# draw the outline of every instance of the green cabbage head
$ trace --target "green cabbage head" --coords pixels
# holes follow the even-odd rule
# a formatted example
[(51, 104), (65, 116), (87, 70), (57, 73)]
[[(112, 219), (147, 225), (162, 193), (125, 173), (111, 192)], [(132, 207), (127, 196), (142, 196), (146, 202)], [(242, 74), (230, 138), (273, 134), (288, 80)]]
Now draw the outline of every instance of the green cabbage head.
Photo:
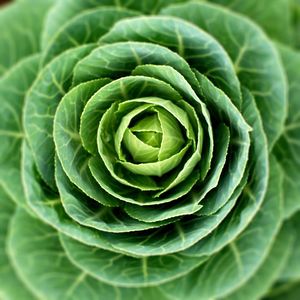
[(300, 101), (300, 35), (300, 3), (296, 0), (216, 0), (212, 1), (160, 0), (19, 0), (1, 7), (0, 16), (0, 298), (6, 300), (213, 300), (299, 299), (300, 291)]

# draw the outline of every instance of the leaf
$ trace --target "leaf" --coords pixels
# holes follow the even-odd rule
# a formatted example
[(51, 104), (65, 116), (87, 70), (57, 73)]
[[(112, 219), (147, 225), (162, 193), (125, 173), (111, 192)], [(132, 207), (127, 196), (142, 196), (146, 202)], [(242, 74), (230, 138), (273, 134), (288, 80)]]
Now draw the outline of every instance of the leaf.
[(13, 203), (6, 193), (0, 188), (0, 202), (1, 206), (0, 221), (0, 293), (1, 299), (14, 300), (14, 299), (31, 300), (36, 299), (33, 294), (29, 291), (21, 280), (20, 280), (12, 266), (6, 251), (6, 246), (8, 230), (10, 220), (14, 213), (15, 207)]
[(278, 54), (274, 46), (268, 39), (258, 26), (257, 26), (249, 20), (241, 16), (223, 8), (212, 4), (196, 2), (175, 5), (162, 10), (162, 14), (170, 16), (176, 16), (193, 23), (214, 36), (227, 52), (233, 62), (235, 70), (241, 83), (248, 88), (255, 98), (257, 105), (262, 116), (265, 131), (268, 139), (269, 149), (271, 149), (283, 131), (283, 126), (285, 121), (287, 109), (287, 86), (284, 71)]
[(52, 133), (53, 129), (53, 121), (55, 112), (59, 103), (70, 87), (72, 81), (73, 69), (76, 63), (90, 52), (94, 45), (85, 45), (81, 47), (72, 49), (59, 56), (43, 69), (39, 74), (33, 85), (27, 94), (25, 102), (24, 113), (24, 127), (26, 136), (31, 148), (39, 171), (44, 181), (55, 190), (54, 173), (54, 145)]
[(43, 58), (42, 60), (44, 65), (50, 61), (61, 53), (70, 48), (77, 47), (84, 44), (97, 42), (100, 37), (107, 32), (114, 23), (121, 19), (138, 15), (138, 13), (133, 11), (112, 7), (101, 7), (84, 11), (65, 23), (55, 34), (47, 46), (43, 54)]
[[(80, 122), (80, 116), (88, 100), (103, 86), (104, 86), (111, 81), (107, 79), (101, 79), (81, 84), (73, 89), (64, 96), (58, 106), (54, 119), (54, 129), (53, 133), (56, 150), (59, 160), (62, 165), (64, 171), (72, 183), (73, 183), (87, 195), (100, 203), (110, 206), (116, 205), (118, 201), (110, 196), (101, 189), (92, 175), (88, 167), (88, 163), (90, 156), (84, 149), (81, 143), (81, 138), (79, 134)], [(59, 178), (57, 180), (58, 185), (61, 183)]]
[(118, 235), (117, 239), (112, 240), (115, 251), (121, 252), (128, 255), (135, 256), (149, 256), (166, 255), (187, 249), (213, 232), (220, 224), (233, 208), (245, 184), (241, 184), (241, 188), (238, 189), (221, 209), (213, 215), (207, 216), (195, 216), (178, 221), (157, 230), (153, 230), (150, 232), (145, 232), (133, 235), (126, 234), (122, 235)]
[(285, 125), (283, 134), (275, 147), (274, 151), (281, 165), (284, 176), (284, 194), (285, 198), (284, 203), (285, 218), (289, 217), (300, 209), (300, 201), (296, 200), (300, 198), (300, 184), (299, 180), (300, 164), (299, 154), (300, 148), (300, 114), (298, 113), (299, 109), (300, 77), (299, 71), (300, 65), (300, 54), (297, 52), (286, 47), (278, 45), (279, 50), (287, 73), (289, 86), (289, 104), (288, 117)]
[[(123, 213), (122, 209), (117, 207), (113, 208), (108, 206), (104, 206), (87, 197), (87, 196), (79, 191), (69, 180), (63, 170), (59, 162), (56, 162), (56, 174), (58, 189), (60, 194), (61, 202), (68, 216), (81, 225), (89, 227), (101, 231), (115, 233), (134, 232), (157, 228), (170, 222), (162, 222), (144, 223), (130, 217), (126, 214)], [(110, 198), (108, 197), (103, 200), (109, 202)]]
[(44, 17), (52, 4), (52, 0), (42, 0), (44, 1), (39, 1), (33, 5), (29, 5), (25, 2), (21, 2), (13, 3), (0, 10), (0, 28), (5, 28), (6, 29), (1, 31), (0, 42), (0, 77), (11, 67), (22, 59), (40, 51), (40, 35), (42, 30)]
[(207, 257), (197, 258), (188, 258), (184, 257), (179, 254), (160, 256), (137, 258), (127, 256), (87, 246), (65, 236), (61, 235), (62, 244), (68, 256), (71, 258), (72, 262), (84, 271), (101, 281), (115, 286), (128, 287), (147, 287), (160, 284), (182, 276), (198, 266), (204, 263)]
[[(37, 219), (31, 217), (23, 211), (19, 209), (13, 218), (10, 228), (9, 240), (8, 245), (9, 256), (18, 272), (24, 281), (35, 293), (39, 298), (53, 300), (66, 299), (79, 300), (86, 297), (91, 300), (95, 299), (99, 299), (99, 295), (109, 299), (134, 299), (139, 291), (131, 289), (122, 289), (105, 284), (91, 277), (86, 273), (75, 267), (69, 260), (60, 243), (57, 232)], [(47, 270), (47, 276), (45, 276), (45, 270)]]
[(101, 38), (99, 42), (109, 43), (113, 43), (125, 41), (132, 41), (152, 43), (166, 47), (177, 53), (187, 61), (191, 67), (195, 68), (200, 72), (208, 76), (217, 86), (225, 91), (236, 105), (240, 106), (241, 102), (240, 95), (240, 85), (234, 71), (233, 65), (227, 54), (217, 41), (210, 35), (189, 23), (182, 20), (168, 17), (161, 17), (153, 16), (146, 19), (142, 17), (137, 17), (122, 21), (117, 22), (108, 33)]
[(68, 22), (72, 18), (78, 15), (82, 12), (91, 9), (104, 6), (108, 7), (110, 6), (119, 9), (125, 8), (138, 11), (145, 13), (155, 13), (163, 7), (168, 5), (172, 3), (180, 3), (186, 0), (154, 0), (142, 1), (120, 0), (78, 0), (75, 2), (72, 0), (57, 0), (56, 4), (51, 10), (46, 19), (45, 28), (43, 32), (42, 43), (44, 49), (53, 38), (56, 32)]
[(298, 283), (285, 283), (287, 284), (280, 285), (269, 294), (267, 295), (266, 299), (268, 300), (272, 299), (273, 300), (283, 300), (281, 299), (290, 300), (297, 300), (298, 296), (299, 298), (300, 288), (300, 284)]
[(300, 213), (298, 212), (287, 221), (285, 222), (290, 223), (290, 224), (293, 228), (289, 232), (290, 236), (294, 236), (295, 240), (291, 253), (281, 273), (278, 277), (278, 281), (283, 282), (298, 282), (300, 279), (300, 248), (299, 227)]
[[(211, 299), (225, 296), (230, 293), (253, 276), (269, 253), (273, 241), (280, 228), (281, 223), (282, 193), (281, 187), (282, 177), (276, 160), (271, 160), (271, 175), (269, 183), (269, 188), (263, 205), (254, 219), (250, 224), (245, 231), (236, 238), (230, 241), (228, 245), (215, 255), (210, 258), (206, 263), (190, 273), (181, 281), (176, 280), (167, 284), (159, 286), (159, 289), (172, 299), (181, 299), (186, 296), (189, 299)], [(229, 230), (228, 228), (227, 231), (223, 230), (223, 234)], [(241, 215), (242, 211), (238, 214)], [(242, 219), (241, 222), (245, 223)]]
[[(229, 154), (227, 158), (227, 163), (223, 172), (224, 175), (215, 190), (210, 193), (207, 197), (203, 199), (203, 209), (201, 213), (209, 215), (212, 214), (222, 207), (230, 197), (241, 181), (244, 175), (248, 161), (252, 158), (249, 154), (250, 142), (250, 137), (249, 132), (251, 129), (241, 112), (235, 107), (227, 96), (220, 90), (215, 87), (207, 78), (196, 71), (196, 76), (199, 82), (199, 95), (204, 99), (210, 113), (212, 115), (226, 124), (230, 124), (230, 135)], [(201, 198), (201, 191), (197, 193), (199, 198)], [(248, 101), (246, 102), (248, 106)]]
[[(243, 179), (239, 185), (243, 192), (237, 202), (235, 208), (231, 211), (229, 215), (216, 229), (213, 233), (185, 251), (186, 255), (199, 256), (210, 254), (211, 255), (215, 253), (232, 241), (250, 224), (257, 212), (261, 210), (261, 206), (264, 200), (268, 185), (269, 169), (269, 158), (268, 154), (267, 143), (259, 113), (254, 100), (249, 91), (243, 89), (243, 114), (245, 118), (252, 127), (250, 155), (251, 159), (251, 163), (248, 170), (244, 173)], [(223, 193), (218, 193), (218, 187), (214, 196), (218, 200), (223, 197)], [(199, 214), (203, 212), (210, 202), (202, 201), (203, 207)], [(221, 182), (218, 186), (221, 191), (224, 187)], [(219, 207), (217, 200), (212, 206)], [(276, 168), (280, 167), (276, 163)], [(280, 171), (278, 176), (282, 176)]]
[(253, 276), (243, 285), (236, 290), (231, 294), (225, 297), (221, 299), (233, 300), (242, 299), (248, 300), (257, 299), (262, 299), (277, 278), (288, 258), (291, 253), (292, 246), (294, 241), (293, 237), (290, 233), (289, 226), (285, 224), (274, 241), (270, 252), (263, 263)]
[(111, 250), (113, 249), (105, 236), (100, 232), (80, 225), (69, 217), (66, 213), (62, 205), (59, 195), (52, 191), (41, 179), (36, 169), (35, 163), (29, 146), (26, 142), (23, 142), (22, 149), (22, 180), (25, 194), (28, 205), (34, 212), (40, 220), (59, 231), (67, 235), (79, 240), (85, 244)]
[[(292, 17), (290, 5), (290, 2), (285, 0), (277, 0), (273, 1), (263, 0), (252, 0), (248, 1), (238, 0), (210, 0), (210, 1), (227, 7), (231, 10), (236, 11), (247, 16), (251, 19), (258, 23), (266, 32), (270, 37), (277, 40), (287, 44), (293, 44), (292, 37)], [(275, 18), (277, 21), (273, 22)]]
[(24, 207), (26, 206), (25, 200), (22, 188), (20, 173), (21, 147), (22, 141), (25, 136), (22, 125), (22, 112), (25, 94), (30, 87), (35, 78), (36, 74), (38, 73), (39, 55), (34, 55), (22, 60), (7, 72), (0, 80), (0, 100), (1, 104), (0, 117), (0, 136), (1, 140), (0, 151), (0, 185), (15, 203)]

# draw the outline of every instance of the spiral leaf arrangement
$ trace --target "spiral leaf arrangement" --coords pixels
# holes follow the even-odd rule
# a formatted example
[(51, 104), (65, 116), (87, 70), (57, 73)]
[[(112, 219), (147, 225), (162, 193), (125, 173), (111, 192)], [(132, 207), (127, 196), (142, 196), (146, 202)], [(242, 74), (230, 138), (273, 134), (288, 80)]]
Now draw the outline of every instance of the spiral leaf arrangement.
[[(11, 42), (8, 47), (0, 44), (0, 53), (5, 55), (0, 70), (1, 127), (0, 131), (1, 259), (6, 268), (0, 271), (0, 297), (7, 299), (160, 299), (260, 299), (268, 293), (269, 298), (297, 295), (300, 277), (299, 252), (299, 232), (293, 230), (299, 223), (299, 117), (299, 103), (300, 55), (296, 50), (273, 42), (253, 21), (220, 5), (232, 5), (233, 9), (254, 18), (273, 38), (287, 44), (293, 37), (292, 27), (285, 33), (265, 22), (265, 18), (254, 17), (252, 5), (259, 1), (212, 1), (220, 4), (178, 0), (148, 1), (70, 0), (42, 1), (30, 7), (31, 0), (24, 0), (4, 8), (0, 20), (8, 23), (7, 35), (0, 38)], [(289, 1), (274, 1), (281, 11), (271, 5), (271, 12), (286, 25), (287, 21), (280, 13), (290, 11)], [(17, 27), (9, 24), (10, 17), (17, 23)], [(266, 1), (261, 1), (264, 13)], [(292, 283), (294, 288), (286, 289)]]

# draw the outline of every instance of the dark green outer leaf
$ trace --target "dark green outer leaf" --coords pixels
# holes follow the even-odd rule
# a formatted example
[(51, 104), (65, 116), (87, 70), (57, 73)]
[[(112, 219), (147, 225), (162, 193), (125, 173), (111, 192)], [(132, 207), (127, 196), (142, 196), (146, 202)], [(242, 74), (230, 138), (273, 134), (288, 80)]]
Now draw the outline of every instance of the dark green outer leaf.
[(225, 298), (221, 297), (221, 299), (232, 300), (239, 300), (241, 299), (246, 300), (261, 299), (268, 291), (279, 275), (287, 260), (291, 254), (294, 241), (294, 237), (291, 233), (290, 226), (287, 224), (283, 226), (283, 227), (277, 236), (275, 241), (270, 252), (263, 263), (253, 276), (247, 282)]
[(66, 23), (64, 25), (54, 36), (43, 52), (43, 56), (42, 63), (45, 64), (64, 51), (70, 48), (84, 44), (97, 42), (99, 38), (109, 30), (114, 23), (123, 18), (137, 16), (137, 12), (127, 10), (113, 7), (101, 7), (81, 12), (83, 13), (76, 16)]
[(57, 0), (56, 4), (51, 10), (47, 17), (44, 32), (43, 30), (42, 43), (43, 49), (45, 48), (55, 35), (58, 30), (67, 22), (72, 18), (85, 10), (105, 6), (111, 6), (117, 8), (125, 8), (134, 10), (139, 11), (145, 13), (150, 13), (154, 14), (158, 11), (163, 7), (173, 3), (179, 3), (187, 0), (149, 0), (143, 1), (121, 0)]
[(29, 291), (21, 281), (15, 272), (12, 266), (6, 251), (6, 246), (8, 231), (10, 220), (14, 213), (15, 207), (12, 201), (2, 189), (0, 189), (0, 204), (1, 208), (0, 217), (0, 298), (4, 300), (14, 300), (18, 299), (27, 300), (31, 300), (35, 299), (34, 295)]
[(8, 246), (9, 256), (12, 261), (14, 266), (24, 281), (39, 298), (50, 300), (59, 300), (63, 299), (70, 300), (79, 300), (84, 299), (99, 300), (99, 295), (105, 299), (125, 299), (138, 299), (139, 290), (129, 289), (121, 289), (103, 283), (91, 277), (86, 273), (76, 268), (69, 260), (60, 243), (58, 236), (58, 232), (43, 223), (39, 220), (29, 216), (25, 211), (19, 209), (13, 218), (10, 227)]
[(287, 85), (284, 71), (278, 53), (271, 42), (257, 25), (249, 20), (222, 7), (206, 3), (193, 2), (180, 5), (175, 5), (161, 11), (162, 14), (176, 16), (192, 22), (212, 35), (219, 41), (228, 53), (233, 62), (237, 74), (242, 84), (248, 88), (255, 98), (258, 107), (261, 113), (265, 131), (268, 139), (269, 149), (271, 149), (282, 133), (287, 111)]
[[(116, 205), (118, 202), (101, 189), (93, 177), (88, 167), (88, 162), (91, 156), (83, 149), (81, 138), (79, 134), (80, 121), (80, 117), (87, 102), (100, 88), (111, 81), (107, 79), (100, 79), (79, 85), (66, 94), (61, 101), (55, 114), (54, 123), (54, 133), (53, 131), (56, 152), (64, 170), (71, 182), (73, 183), (87, 195), (100, 203), (110, 206)], [(56, 181), (59, 183), (59, 179)]]
[(228, 246), (212, 257), (203, 265), (183, 278), (181, 282), (177, 280), (167, 284), (158, 287), (172, 299), (185, 299), (183, 298), (202, 300), (220, 298), (230, 293), (253, 276), (269, 253), (271, 246), (280, 227), (281, 223), (282, 197), (282, 189), (281, 191), (282, 177), (280, 171), (275, 159), (271, 160), (271, 175), (269, 183), (269, 188), (263, 205), (258, 213), (248, 227), (236, 239), (230, 240)]
[(271, 0), (273, 1), (265, 0), (209, 0), (209, 2), (213, 2), (228, 7), (228, 9), (239, 12), (247, 16), (251, 19), (258, 23), (266, 32), (270, 37), (286, 44), (294, 44), (294, 41), (292, 39), (293, 35), (292, 28), (292, 13), (290, 1), (284, 0)]
[(138, 17), (119, 21), (113, 26), (109, 32), (100, 39), (100, 43), (113, 43), (125, 41), (132, 41), (152, 43), (166, 47), (178, 54), (188, 62), (191, 67), (206, 75), (214, 84), (225, 92), (239, 108), (241, 104), (240, 84), (235, 72), (234, 67), (228, 55), (223, 48), (213, 37), (194, 25), (178, 18), (162, 16), (156, 16), (154, 17)]
[(39, 59), (39, 55), (34, 55), (21, 61), (8, 71), (0, 80), (0, 101), (1, 105), (0, 114), (0, 137), (1, 141), (0, 148), (0, 185), (2, 189), (4, 189), (14, 202), (24, 207), (25, 205), (25, 200), (21, 182), (20, 173), (21, 147), (22, 141), (25, 136), (22, 126), (22, 112), (25, 94), (30, 87), (38, 72)]
[[(243, 96), (243, 114), (245, 118), (252, 127), (251, 139), (252, 141), (250, 150), (251, 164), (249, 161), (249, 170), (246, 170), (242, 181), (246, 181), (247, 185), (242, 193), (234, 209), (222, 224), (221, 223), (213, 233), (184, 252), (188, 255), (211, 255), (221, 249), (240, 234), (252, 220), (255, 215), (261, 207), (264, 199), (268, 184), (269, 170), (269, 158), (266, 139), (260, 117), (253, 98), (249, 92), (244, 89)], [(225, 231), (227, 235), (223, 235)]]
[(300, 224), (300, 213), (298, 212), (286, 221), (288, 223), (293, 227), (290, 231), (290, 235), (295, 237), (295, 242), (290, 256), (284, 267), (284, 268), (281, 273), (278, 277), (278, 281), (283, 282), (287, 282), (289, 281), (294, 283), (300, 281), (300, 230), (299, 232)]
[(288, 218), (298, 210), (300, 209), (300, 203), (299, 199), (300, 195), (300, 182), (299, 178), (300, 170), (300, 105), (299, 97), (300, 93), (300, 53), (283, 46), (278, 45), (279, 50), (287, 73), (289, 85), (289, 104), (288, 117), (285, 125), (283, 134), (275, 147), (274, 151), (281, 165), (284, 176), (284, 194), (285, 198), (284, 203), (285, 216)]
[(96, 248), (87, 246), (65, 236), (61, 235), (61, 242), (67, 254), (73, 263), (81, 269), (99, 280), (115, 286), (128, 287), (146, 287), (158, 285), (185, 275), (203, 263), (209, 258), (204, 256), (200, 258), (188, 258), (178, 254), (138, 258), (130, 257)]
[(40, 36), (45, 15), (52, 4), (52, 0), (44, 0), (42, 1), (38, 1), (33, 5), (29, 5), (25, 2), (13, 3), (3, 8), (1, 6), (0, 15), (0, 26), (1, 30), (0, 41), (0, 76), (16, 63), (25, 57), (37, 53), (40, 49)]
[(31, 147), (39, 172), (46, 183), (55, 190), (54, 171), (54, 153), (53, 130), (53, 121), (55, 112), (59, 103), (72, 84), (73, 69), (76, 63), (93, 49), (94, 45), (85, 45), (80, 47), (69, 50), (57, 57), (41, 71), (27, 94), (24, 110), (24, 127), (27, 139)]

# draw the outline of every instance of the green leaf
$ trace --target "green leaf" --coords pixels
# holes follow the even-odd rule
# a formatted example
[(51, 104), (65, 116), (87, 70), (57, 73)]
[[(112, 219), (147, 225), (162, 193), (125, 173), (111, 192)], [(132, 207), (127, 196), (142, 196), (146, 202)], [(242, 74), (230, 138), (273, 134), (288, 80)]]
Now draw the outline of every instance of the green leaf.
[[(110, 206), (116, 205), (117, 201), (111, 197), (101, 189), (92, 175), (88, 167), (88, 162), (91, 156), (84, 150), (79, 133), (80, 123), (80, 116), (88, 100), (103, 86), (104, 86), (111, 81), (107, 79), (101, 79), (81, 84), (73, 89), (64, 96), (58, 106), (54, 120), (54, 129), (53, 133), (56, 150), (59, 160), (62, 165), (64, 171), (72, 183), (73, 183), (87, 195), (101, 203)], [(59, 185), (60, 181), (58, 178), (57, 182)]]
[(38, 73), (39, 55), (34, 55), (21, 61), (8, 71), (0, 80), (0, 101), (1, 105), (0, 116), (0, 137), (1, 141), (0, 150), (0, 185), (16, 204), (23, 206), (26, 206), (24, 195), (22, 188), (20, 173), (21, 147), (22, 141), (25, 136), (22, 125), (22, 112), (25, 94), (30, 87), (35, 78), (36, 74)]
[(126, 128), (124, 135), (123, 142), (126, 149), (130, 154), (135, 162), (142, 163), (150, 162), (154, 162), (158, 160), (159, 148), (156, 146), (159, 146), (159, 139), (157, 132), (145, 132), (138, 136), (133, 133), (130, 129)]
[(113, 24), (121, 19), (129, 17), (138, 16), (137, 12), (127, 10), (113, 7), (102, 7), (84, 11), (76, 16), (63, 25), (55, 34), (51, 40), (47, 45), (47, 47), (43, 52), (43, 57), (42, 62), (45, 64), (50, 61), (64, 51), (70, 48), (77, 47), (84, 44), (95, 43), (104, 34), (108, 31)]
[(42, 30), (44, 17), (52, 4), (52, 0), (42, 0), (44, 1), (39, 1), (33, 5), (29, 5), (25, 2), (12, 3), (3, 8), (1, 6), (0, 15), (0, 28), (2, 28), (0, 39), (0, 77), (11, 67), (22, 59), (40, 51), (40, 35)]
[(288, 117), (285, 125), (283, 134), (275, 147), (274, 151), (281, 165), (284, 176), (284, 205), (285, 215), (287, 218), (300, 209), (300, 201), (296, 200), (300, 198), (300, 184), (299, 180), (300, 164), (299, 154), (300, 148), (300, 116), (298, 112), (300, 107), (299, 101), (300, 85), (300, 75), (299, 71), (300, 65), (300, 53), (286, 47), (278, 45), (279, 50), (287, 73), (289, 86), (289, 104)]
[[(66, 299), (79, 300), (86, 297), (92, 300), (99, 299), (99, 295), (108, 299), (131, 299), (137, 296), (138, 291), (133, 289), (122, 289), (105, 284), (91, 277), (85, 272), (75, 267), (69, 260), (60, 243), (59, 239), (58, 232), (54, 230), (37, 219), (31, 217), (22, 210), (18, 210), (11, 222), (10, 229), (8, 247), (9, 255), (16, 269), (24, 281), (35, 293), (39, 298), (53, 300)], [(47, 276), (45, 276), (45, 270), (47, 270)]]
[(149, 256), (166, 255), (187, 249), (213, 232), (220, 224), (233, 208), (241, 191), (245, 184), (242, 184), (240, 189), (238, 189), (221, 209), (213, 215), (209, 216), (194, 216), (190, 218), (183, 219), (161, 228), (160, 229), (133, 235), (125, 234), (112, 241), (115, 250), (132, 256)]
[(292, 246), (294, 241), (293, 237), (290, 233), (289, 226), (284, 225), (272, 245), (272, 247), (270, 252), (263, 263), (253, 276), (247, 282), (232, 293), (221, 299), (233, 300), (237, 300), (242, 299), (247, 300), (258, 299), (262, 299), (263, 297), (268, 291), (277, 278), (279, 274), (287, 260), (291, 252)]
[[(123, 213), (122, 209), (117, 207), (113, 208), (108, 206), (104, 206), (95, 202), (94, 200), (89, 198), (78, 190), (69, 180), (65, 174), (59, 162), (56, 162), (56, 175), (61, 202), (68, 216), (83, 226), (86, 226), (100, 231), (116, 233), (133, 232), (141, 231), (159, 227), (170, 222), (169, 221), (165, 222), (144, 223), (130, 217), (126, 214)], [(109, 202), (110, 198), (108, 195), (105, 201)]]
[[(287, 44), (293, 44), (292, 39), (292, 17), (290, 5), (290, 1), (282, 0), (275, 0), (271, 1), (265, 0), (246, 0), (248, 1), (240, 0), (210, 0), (210, 1), (227, 7), (231, 10), (236, 11), (247, 16), (251, 19), (258, 23), (266, 32), (270, 37), (277, 40)], [(273, 21), (276, 19), (276, 22)]]
[(10, 220), (14, 213), (15, 208), (13, 203), (6, 193), (0, 188), (0, 202), (1, 206), (0, 221), (0, 267), (0, 295), (1, 299), (14, 300), (14, 299), (31, 300), (36, 299), (32, 293), (28, 290), (24, 284), (19, 278), (12, 266), (6, 251), (7, 238)]
[(295, 46), (299, 49), (300, 45), (300, 36), (299, 32), (300, 24), (300, 5), (299, 0), (291, 0), (291, 4), (293, 21), (293, 37), (295, 42)]
[[(229, 147), (230, 147), (226, 165), (223, 171), (223, 175), (216, 189), (205, 198), (202, 204), (204, 206), (201, 213), (208, 215), (212, 214), (222, 207), (230, 197), (239, 184), (243, 177), (247, 166), (249, 157), (250, 139), (249, 133), (251, 129), (241, 113), (232, 103), (228, 97), (220, 90), (215, 87), (206, 77), (195, 71), (196, 76), (199, 82), (199, 94), (204, 100), (209, 110), (211, 115), (220, 120), (226, 124), (230, 124), (230, 134), (231, 138)], [(201, 189), (197, 196), (201, 199)], [(249, 99), (247, 102), (243, 99), (246, 104), (242, 105), (248, 105)]]
[[(190, 300), (211, 299), (222, 297), (230, 293), (253, 276), (266, 258), (271, 248), (272, 243), (280, 228), (281, 223), (282, 197), (282, 178), (279, 167), (274, 158), (271, 162), (271, 174), (269, 184), (269, 188), (262, 207), (257, 214), (255, 218), (250, 224), (245, 231), (233, 240), (231, 239), (228, 245), (215, 255), (210, 258), (206, 263), (190, 273), (180, 281), (176, 280), (167, 284), (158, 286), (164, 293), (172, 299), (182, 299), (187, 296)], [(227, 230), (223, 230), (223, 234), (228, 232), (229, 228)], [(239, 216), (243, 213), (240, 210)], [(240, 204), (243, 199), (239, 199)], [(244, 220), (239, 220), (245, 224)]]
[(77, 0), (75, 3), (74, 0), (57, 0), (56, 4), (51, 10), (46, 19), (45, 28), (43, 32), (42, 43), (44, 50), (53, 38), (60, 28), (64, 26), (69, 20), (83, 12), (87, 10), (99, 7), (106, 6), (112, 6), (112, 7), (120, 10), (124, 8), (135, 10), (139, 12), (147, 13), (152, 14), (156, 13), (163, 7), (173, 3), (178, 3), (186, 1), (184, 0), (151, 0), (143, 1), (121, 0)]
[(291, 254), (288, 259), (280, 275), (279, 277), (278, 275), (278, 280), (282, 282), (296, 282), (300, 281), (300, 240), (299, 235), (300, 235), (299, 231), (300, 219), (300, 213), (298, 212), (287, 221), (286, 222), (293, 226), (292, 231), (291, 229), (289, 233), (290, 235), (295, 237), (295, 242), (292, 249)]
[(52, 191), (42, 180), (36, 169), (34, 159), (29, 146), (26, 142), (23, 142), (22, 153), (22, 181), (27, 202), (29, 206), (34, 212), (40, 220), (59, 231), (88, 245), (95, 246), (100, 248), (112, 250), (113, 249), (106, 237), (101, 232), (80, 225), (69, 217), (66, 213), (63, 207), (59, 195)]
[(54, 60), (42, 70), (27, 94), (24, 110), (24, 127), (27, 139), (31, 147), (39, 172), (48, 185), (55, 189), (54, 174), (54, 155), (53, 128), (53, 121), (55, 112), (59, 103), (70, 87), (73, 73), (73, 69), (76, 63), (90, 52), (94, 45), (85, 45), (65, 52)]
[(138, 42), (128, 42), (121, 42), (110, 44), (100, 46), (93, 51), (75, 67), (74, 74), (74, 84), (100, 78), (101, 77), (106, 77), (114, 79), (130, 75), (133, 70), (138, 66), (147, 64), (160, 65), (167, 65), (172, 67), (176, 70), (192, 85), (196, 81), (187, 63), (181, 56), (165, 47), (150, 43)]
[[(249, 157), (252, 158), (249, 167), (246, 171), (240, 184), (243, 191), (235, 207), (223, 223), (219, 225), (212, 235), (210, 235), (185, 251), (187, 255), (200, 256), (209, 254), (212, 255), (221, 249), (238, 236), (247, 226), (253, 219), (255, 215), (259, 211), (264, 200), (268, 184), (269, 170), (269, 158), (268, 154), (267, 143), (259, 113), (252, 96), (247, 90), (243, 89), (243, 114), (245, 118), (252, 127), (251, 140), (252, 139)], [(215, 202), (212, 207), (219, 208), (219, 199), (222, 199), (224, 192), (217, 192), (227, 188), (221, 180), (213, 197), (216, 197)], [(208, 202), (204, 201), (201, 203), (203, 207), (199, 213), (200, 214), (204, 212), (207, 205), (211, 209)], [(229, 179), (229, 185), (232, 174), (226, 178)], [(278, 175), (283, 176), (279, 170)], [(215, 199), (208, 197), (206, 199)], [(275, 168), (278, 168), (277, 163)]]
[(62, 244), (73, 263), (84, 271), (101, 281), (115, 286), (128, 287), (147, 287), (160, 284), (174, 279), (186, 274), (206, 261), (208, 257), (196, 258), (186, 258), (179, 254), (160, 256), (137, 258), (126, 256), (92, 247), (89, 247), (65, 236), (61, 235)]
[(249, 89), (255, 98), (257, 105), (262, 116), (265, 131), (268, 139), (269, 149), (272, 149), (282, 132), (287, 110), (287, 86), (284, 71), (276, 49), (259, 27), (249, 20), (222, 7), (206, 3), (192, 2), (190, 3), (175, 5), (162, 10), (162, 14), (176, 16), (191, 22), (203, 29), (216, 38), (220, 44), (224, 47), (233, 62), (235, 70), (242, 84)]
[(271, 294), (270, 292), (265, 299), (268, 300), (283, 300), (281, 299), (290, 300), (297, 300), (299, 296), (300, 292), (300, 286), (299, 282), (294, 283), (293, 281), (292, 283), (288, 283), (280, 285), (273, 290), (271, 290)]
[(109, 43), (113, 43), (125, 41), (129, 41), (148, 42), (167, 47), (181, 56), (194, 68), (207, 75), (217, 86), (225, 91), (237, 106), (241, 105), (240, 90), (240, 86), (234, 70), (232, 62), (223, 48), (214, 38), (195, 26), (182, 20), (176, 18), (166, 17), (149, 17), (146, 19), (142, 17), (136, 17), (128, 20), (120, 21), (105, 35), (100, 40), (100, 42)]

